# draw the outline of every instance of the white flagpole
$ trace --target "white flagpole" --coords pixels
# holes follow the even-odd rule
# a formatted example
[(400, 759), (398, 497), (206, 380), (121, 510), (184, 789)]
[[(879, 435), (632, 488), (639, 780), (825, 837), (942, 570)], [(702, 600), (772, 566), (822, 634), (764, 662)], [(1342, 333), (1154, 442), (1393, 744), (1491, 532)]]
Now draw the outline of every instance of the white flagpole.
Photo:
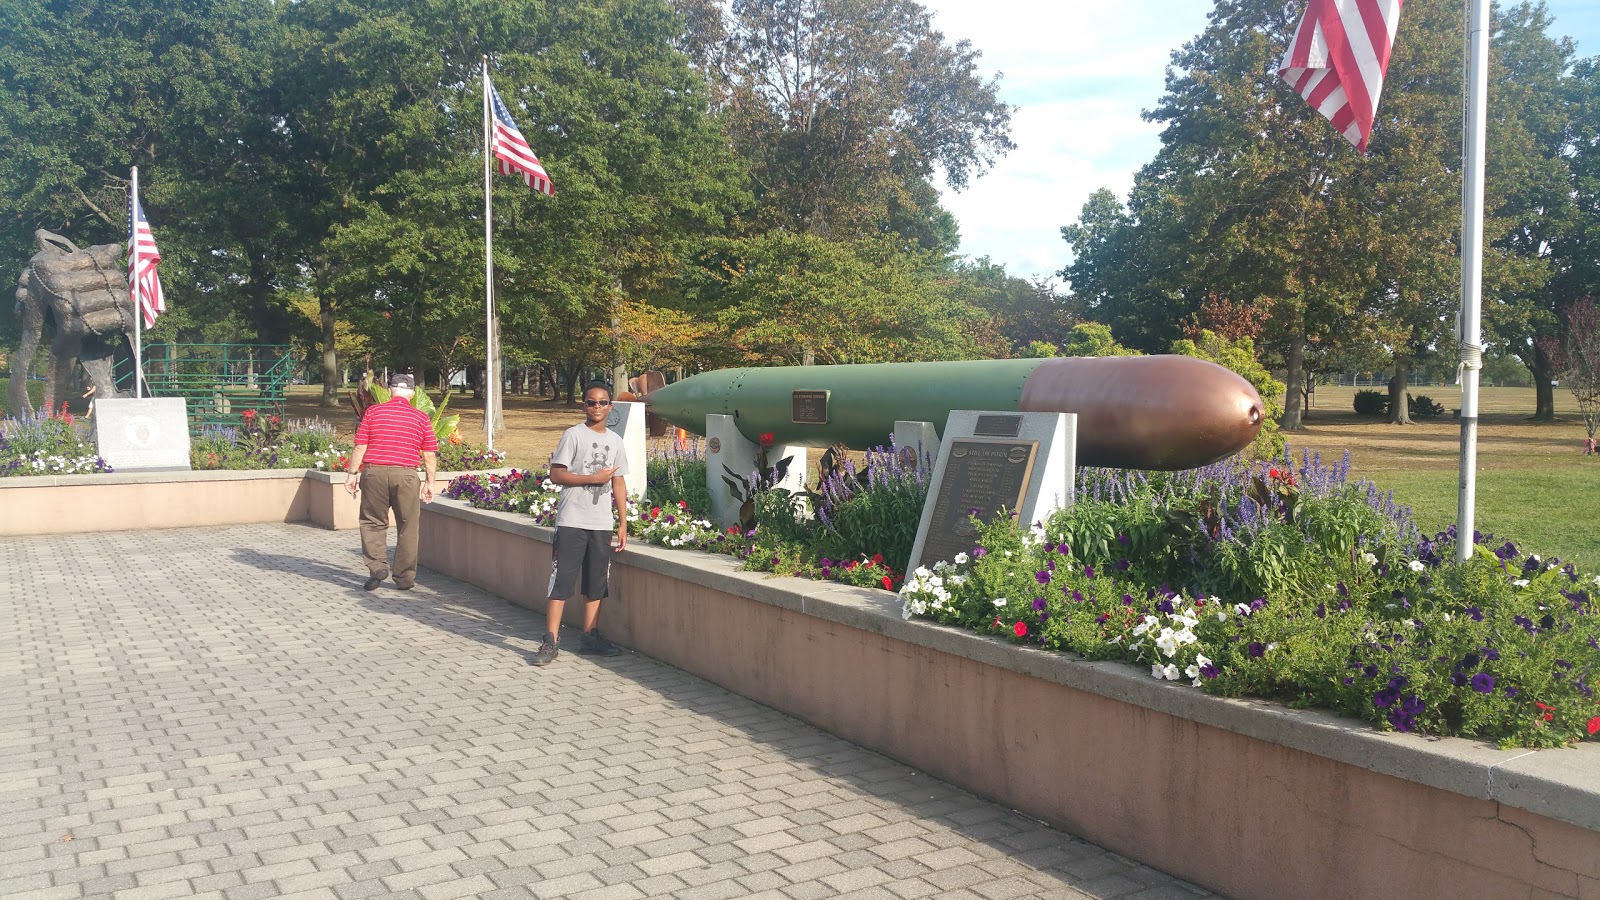
[(1478, 398), (1482, 351), (1480, 334), (1487, 77), (1487, 60), (1489, 45), (1489, 0), (1470, 0), (1466, 31), (1467, 78), (1463, 146), (1463, 204), (1460, 253), (1462, 297), (1458, 341), (1460, 351), (1462, 384), (1459, 496), (1456, 561), (1465, 562), (1473, 553)]
[(130, 239), (129, 256), (129, 271), (132, 276), (129, 280), (130, 299), (133, 307), (134, 325), (134, 388), (135, 398), (142, 398), (142, 304), (139, 285), (139, 246), (137, 216), (139, 205), (138, 174), (137, 166), (131, 168), (131, 185), (132, 197), (129, 209)]
[(495, 428), (495, 346), (492, 245), (492, 184), (490, 84), (488, 73), (488, 57), (483, 56), (484, 166), (485, 206), (486, 286), (486, 352), (484, 428), (487, 448), (493, 451)]

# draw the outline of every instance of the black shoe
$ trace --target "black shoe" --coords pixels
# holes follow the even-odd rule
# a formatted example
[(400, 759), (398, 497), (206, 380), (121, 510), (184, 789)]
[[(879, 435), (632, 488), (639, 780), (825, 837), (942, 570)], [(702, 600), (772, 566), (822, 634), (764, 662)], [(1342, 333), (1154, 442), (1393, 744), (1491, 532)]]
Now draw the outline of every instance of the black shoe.
[(555, 637), (552, 633), (546, 632), (543, 637), (542, 641), (530, 661), (533, 666), (544, 666), (554, 661), (560, 653), (556, 643)]
[(617, 656), (623, 651), (618, 645), (602, 636), (598, 628), (592, 631), (581, 633), (578, 651), (582, 655), (601, 656)]
[(376, 589), (385, 580), (389, 577), (389, 573), (385, 572), (381, 574), (373, 574), (363, 583), (363, 590), (370, 592)]

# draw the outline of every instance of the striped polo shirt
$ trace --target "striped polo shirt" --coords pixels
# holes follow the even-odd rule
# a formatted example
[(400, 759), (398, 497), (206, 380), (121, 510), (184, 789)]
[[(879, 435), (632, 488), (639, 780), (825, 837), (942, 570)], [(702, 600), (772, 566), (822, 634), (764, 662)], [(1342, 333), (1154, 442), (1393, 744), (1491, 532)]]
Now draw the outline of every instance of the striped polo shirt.
[(413, 407), (405, 398), (395, 397), (384, 403), (373, 405), (366, 410), (356, 432), (354, 442), (356, 446), (367, 445), (363, 464), (371, 466), (399, 466), (415, 468), (421, 463), (421, 452), (437, 452), (438, 444), (429, 415)]

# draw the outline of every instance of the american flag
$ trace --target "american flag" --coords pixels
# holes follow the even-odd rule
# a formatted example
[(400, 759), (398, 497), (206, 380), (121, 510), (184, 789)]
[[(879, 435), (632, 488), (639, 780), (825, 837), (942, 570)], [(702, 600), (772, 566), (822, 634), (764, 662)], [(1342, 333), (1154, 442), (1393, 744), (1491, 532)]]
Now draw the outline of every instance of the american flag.
[(525, 182), (534, 190), (553, 197), (554, 191), (553, 186), (545, 170), (513, 121), (498, 93), (491, 85), (489, 89), (494, 119), (490, 147), (491, 155), (499, 161), (500, 174), (520, 174)]
[(1278, 68), (1278, 74), (1360, 151), (1365, 153), (1389, 59), (1403, 0), (1309, 0), (1307, 10)]
[(128, 249), (129, 267), (129, 285), (138, 300), (145, 327), (153, 326), (158, 315), (166, 311), (163, 293), (156, 268), (161, 258), (150, 227), (138, 200), (130, 195), (130, 233)]

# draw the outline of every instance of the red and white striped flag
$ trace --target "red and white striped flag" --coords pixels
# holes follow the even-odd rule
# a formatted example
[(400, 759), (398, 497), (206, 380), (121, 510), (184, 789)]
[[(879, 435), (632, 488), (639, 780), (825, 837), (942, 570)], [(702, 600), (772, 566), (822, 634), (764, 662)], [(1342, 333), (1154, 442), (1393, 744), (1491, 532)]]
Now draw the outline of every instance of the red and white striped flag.
[(554, 196), (554, 188), (544, 168), (515, 124), (496, 90), (490, 85), (491, 106), (493, 113), (492, 133), (490, 147), (491, 155), (499, 161), (500, 174), (520, 174), (525, 182), (534, 190), (550, 196)]
[(141, 203), (130, 195), (130, 235), (128, 248), (129, 268), (129, 285), (139, 305), (145, 327), (152, 327), (158, 315), (166, 311), (163, 293), (156, 268), (161, 258), (148, 222), (143, 212)]
[(1279, 66), (1278, 73), (1361, 152), (1365, 152), (1389, 59), (1403, 0), (1309, 0), (1307, 10)]

